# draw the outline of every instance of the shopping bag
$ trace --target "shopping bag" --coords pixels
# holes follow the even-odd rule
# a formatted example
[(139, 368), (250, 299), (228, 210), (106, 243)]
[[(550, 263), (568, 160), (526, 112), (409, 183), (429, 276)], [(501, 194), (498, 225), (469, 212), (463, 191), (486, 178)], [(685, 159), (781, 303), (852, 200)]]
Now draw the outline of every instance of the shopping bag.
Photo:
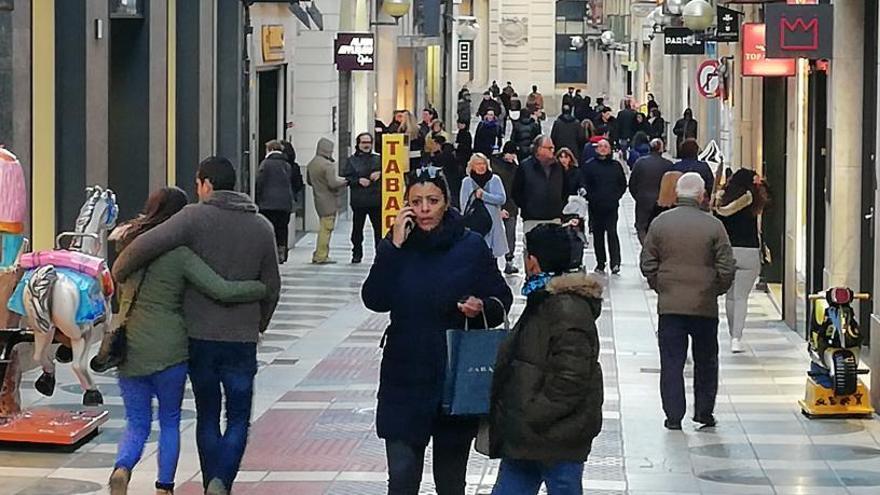
[[(487, 415), (489, 410), (492, 381), (498, 350), (510, 331), (509, 321), (503, 304), (498, 298), (489, 298), (502, 306), (505, 321), (503, 329), (469, 329), (466, 322), (465, 329), (447, 329), (447, 350), (448, 356), (442, 409), (445, 414), (456, 416)], [(483, 317), (486, 323), (485, 311)]]

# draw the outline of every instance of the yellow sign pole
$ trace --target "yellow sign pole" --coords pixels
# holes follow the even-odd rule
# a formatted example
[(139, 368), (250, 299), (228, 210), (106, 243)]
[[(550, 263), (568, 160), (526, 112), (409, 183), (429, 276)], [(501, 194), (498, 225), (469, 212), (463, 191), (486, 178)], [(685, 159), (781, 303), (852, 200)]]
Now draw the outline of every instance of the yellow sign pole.
[(382, 232), (383, 236), (387, 235), (394, 223), (398, 212), (403, 208), (405, 187), (405, 174), (409, 168), (409, 153), (404, 134), (384, 134), (382, 145)]

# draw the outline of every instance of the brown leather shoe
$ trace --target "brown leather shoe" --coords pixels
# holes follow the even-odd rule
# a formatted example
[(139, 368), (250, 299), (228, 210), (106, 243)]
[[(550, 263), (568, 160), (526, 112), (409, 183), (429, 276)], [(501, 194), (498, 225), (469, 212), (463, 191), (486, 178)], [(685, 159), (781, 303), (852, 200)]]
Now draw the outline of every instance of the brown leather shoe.
[(109, 481), (109, 485), (110, 495), (127, 495), (128, 491), (127, 490), (129, 482), (131, 477), (131, 473), (127, 468), (115, 468), (111, 475)]

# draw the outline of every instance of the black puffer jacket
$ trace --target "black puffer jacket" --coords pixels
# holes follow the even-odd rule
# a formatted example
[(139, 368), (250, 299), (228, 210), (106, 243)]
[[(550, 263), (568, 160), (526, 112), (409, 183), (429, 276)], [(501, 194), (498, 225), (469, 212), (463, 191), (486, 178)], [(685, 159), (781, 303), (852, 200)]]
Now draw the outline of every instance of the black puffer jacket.
[(530, 295), (524, 312), (512, 333), (500, 350), (493, 379), (490, 421), (490, 456), (549, 463), (565, 461), (585, 462), (591, 450), (591, 443), (602, 429), (603, 380), (599, 357), (599, 339), (596, 322), (601, 310), (602, 285), (594, 276), (578, 273), (554, 277), (544, 289)]
[(523, 160), (531, 154), (531, 145), (534, 139), (541, 134), (541, 124), (528, 114), (524, 112), (518, 120), (513, 121), (513, 125), (511, 137), (511, 141), (515, 143), (517, 147), (519, 160)]
[(524, 221), (535, 220), (552, 220), (561, 218), (563, 209), (567, 201), (568, 186), (565, 172), (562, 166), (555, 162), (551, 165), (548, 176), (543, 167), (533, 156), (523, 161), (517, 169), (514, 180), (513, 189), (514, 202), (520, 207), (520, 215)]

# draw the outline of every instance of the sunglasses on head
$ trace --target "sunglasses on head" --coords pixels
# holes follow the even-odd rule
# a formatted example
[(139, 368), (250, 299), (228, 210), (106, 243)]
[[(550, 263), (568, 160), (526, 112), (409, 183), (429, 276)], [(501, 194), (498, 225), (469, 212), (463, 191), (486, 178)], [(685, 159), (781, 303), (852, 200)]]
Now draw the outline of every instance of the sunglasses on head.
[(422, 167), (418, 168), (408, 173), (409, 182), (414, 183), (438, 179), (439, 178), (444, 178), (443, 169), (432, 165)]

